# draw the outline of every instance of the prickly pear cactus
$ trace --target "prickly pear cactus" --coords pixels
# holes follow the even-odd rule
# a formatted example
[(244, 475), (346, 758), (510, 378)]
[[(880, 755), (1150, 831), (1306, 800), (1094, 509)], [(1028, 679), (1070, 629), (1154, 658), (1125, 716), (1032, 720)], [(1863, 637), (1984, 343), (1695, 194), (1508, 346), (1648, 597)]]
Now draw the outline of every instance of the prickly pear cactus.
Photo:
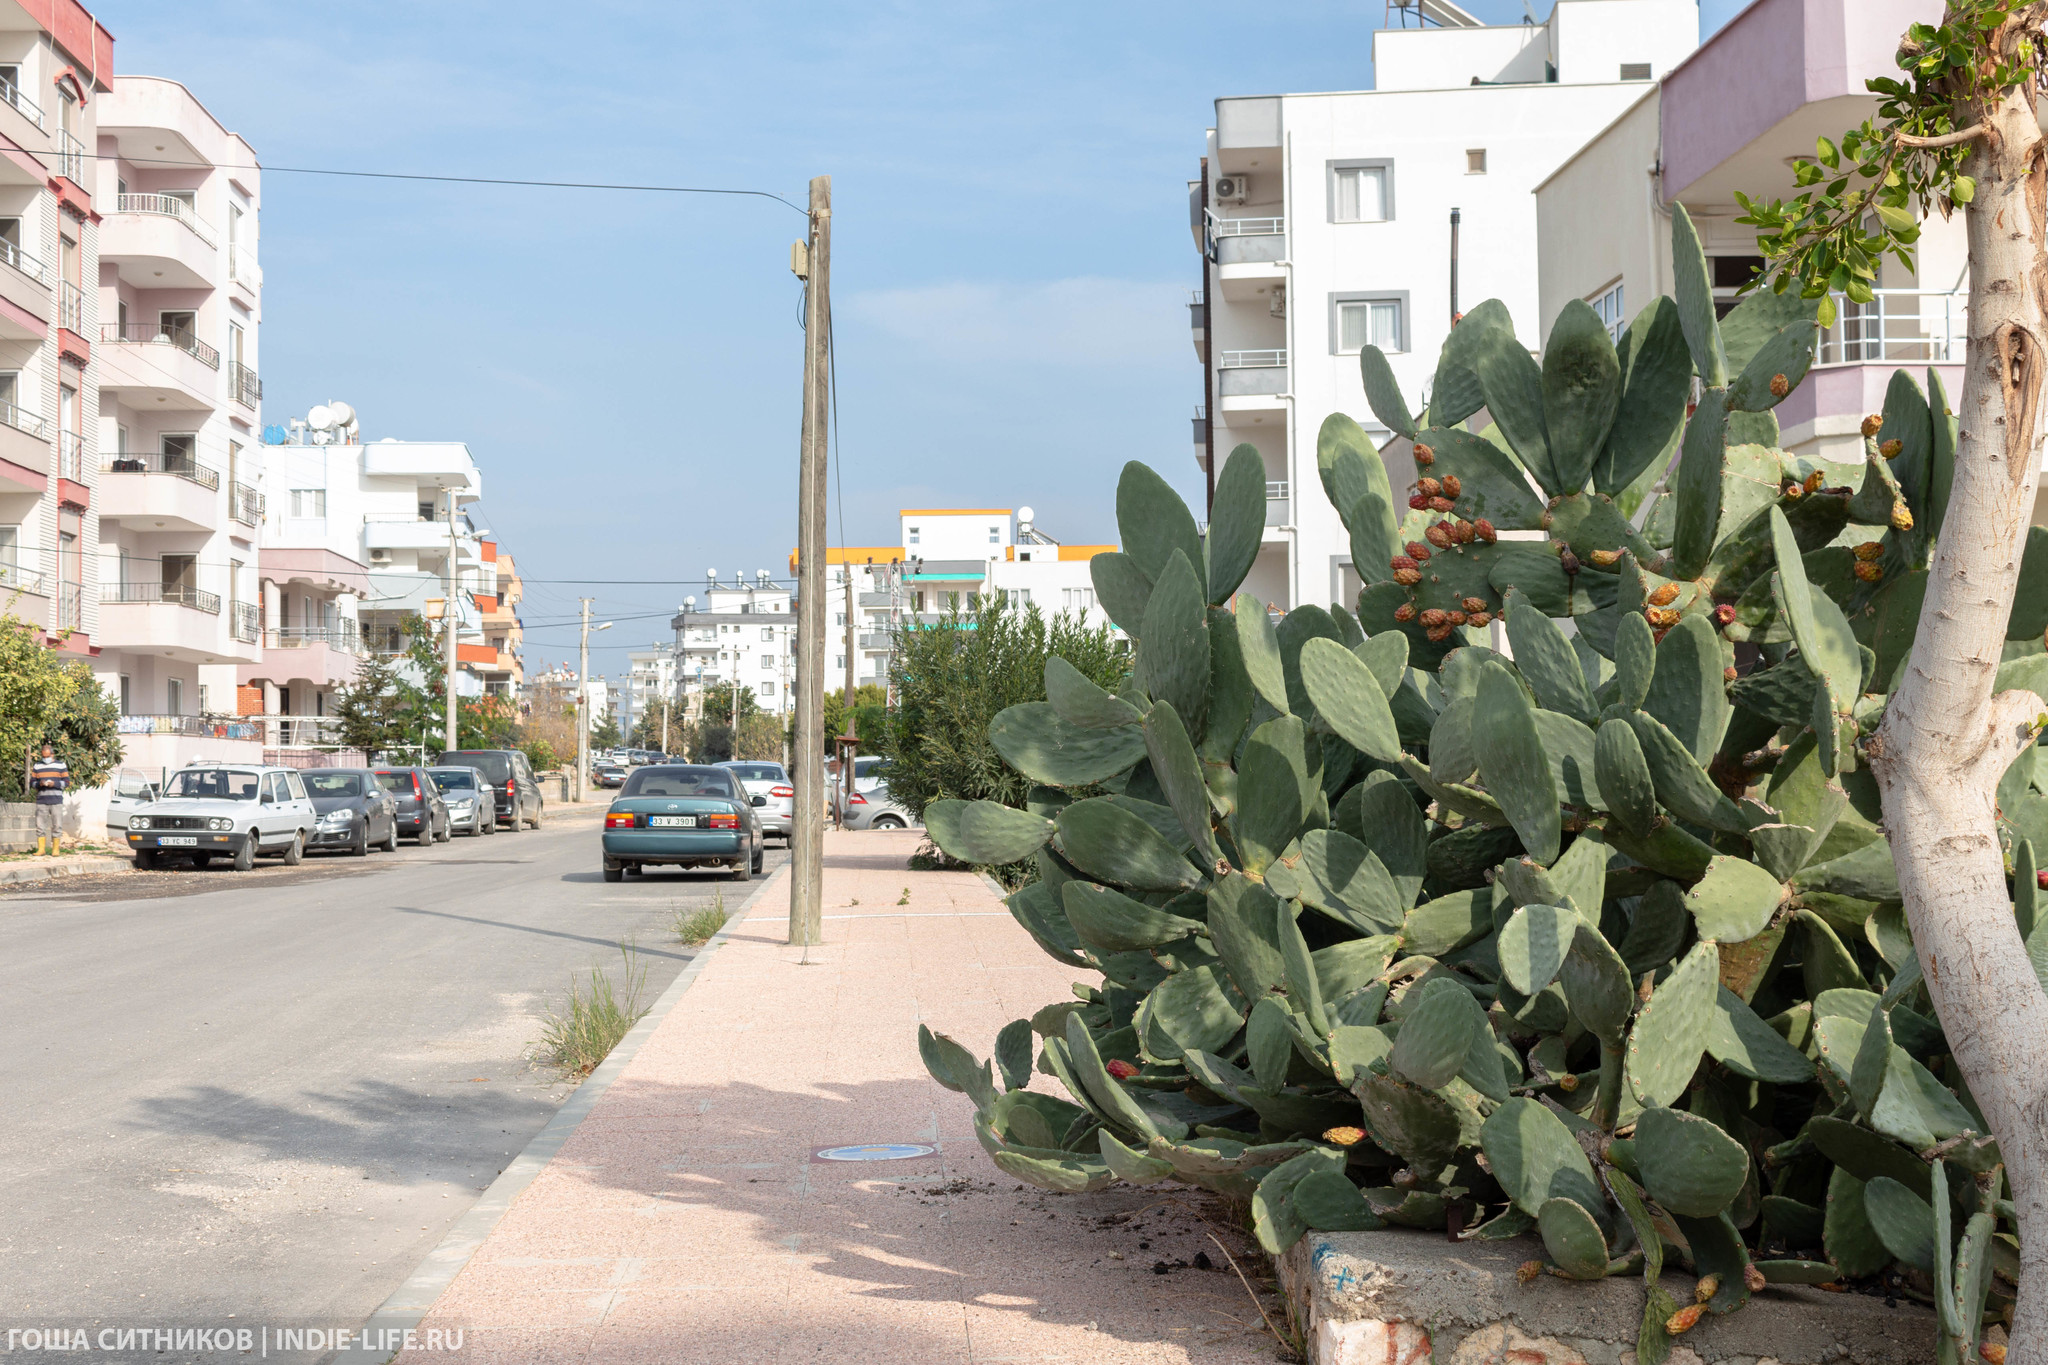
[[(1309, 1229), (1450, 1228), (1468, 1240), (1540, 1235), (1549, 1272), (1574, 1279), (1643, 1274), (1652, 1284), (1639, 1353), (1654, 1362), (1704, 1313), (1729, 1313), (1770, 1283), (1827, 1283), (1903, 1270), (1939, 1307), (1942, 1359), (1967, 1360), (2016, 1287), (2017, 1243), (1997, 1151), (1959, 1078), (1923, 988), (1871, 782), (1856, 760), (1910, 647), (1956, 442), (1937, 376), (1897, 375), (1856, 467), (1797, 458), (1778, 448), (1774, 409), (1805, 377), (1816, 337), (1814, 303), (1759, 295), (1718, 320), (1692, 224), (1676, 210), (1679, 299), (1653, 301), (1615, 344), (1584, 304), (1568, 306), (1535, 362), (1493, 302), (1468, 313), (1443, 351), (1427, 409), (1414, 416), (1377, 350), (1362, 357), (1365, 392), (1379, 421), (1412, 443), (1419, 478), (1398, 496), (1362, 427), (1334, 416), (1320, 433), (1319, 468), (1366, 585), (1355, 604), (1276, 613), (1239, 589), (1262, 535), (1264, 464), (1249, 446), (1229, 456), (1206, 535), (1156, 473), (1129, 465), (1117, 495), (1124, 550), (1093, 562), (1099, 600), (1138, 643), (1133, 681), (1113, 696), (1054, 659), (1041, 702), (999, 715), (990, 741), (1035, 787), (1026, 810), (942, 800), (926, 813), (936, 843), (974, 864), (1034, 858), (1040, 875), (1007, 904), (1045, 951), (1091, 979), (996, 1039), (993, 1065), (948, 1038), (920, 1033), (930, 1073), (975, 1101), (980, 1141), (1005, 1173), (1055, 1191), (1182, 1180), (1248, 1202), (1262, 1242), (1277, 1253)], [(2048, 983), (2048, 934), (2033, 849), (2048, 849), (2048, 805), (2030, 750), (1999, 793), (2015, 867), (2015, 914)], [(2048, 548), (2035, 533), (1998, 686), (2048, 691)], [(1655, 1282), (1672, 1261), (1702, 1276), (1696, 1302), (1682, 1306)], [(1028, 1088), (1035, 1072), (1070, 1098)]]

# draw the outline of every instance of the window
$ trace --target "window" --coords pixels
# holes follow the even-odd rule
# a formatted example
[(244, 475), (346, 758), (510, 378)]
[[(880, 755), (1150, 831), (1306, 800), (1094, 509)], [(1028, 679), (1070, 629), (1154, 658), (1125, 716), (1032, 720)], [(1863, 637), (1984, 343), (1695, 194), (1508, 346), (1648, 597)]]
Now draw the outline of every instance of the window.
[(764, 641), (772, 641), (774, 637), (774, 628), (770, 627), (763, 627), (761, 630), (761, 639)]
[(1403, 298), (1340, 298), (1334, 300), (1336, 353), (1341, 354), (1357, 354), (1367, 345), (1374, 345), (1384, 351), (1397, 352), (1405, 350)]
[(910, 526), (906, 528), (906, 545), (918, 545), (920, 542), (920, 529), (916, 526)]
[(775, 683), (772, 681), (763, 681), (756, 689), (759, 695), (766, 697), (775, 695)]
[(19, 375), (17, 371), (0, 371), (0, 404), (8, 408), (14, 408), (18, 405), (19, 383)]
[(190, 347), (196, 338), (196, 312), (189, 310), (168, 310), (159, 312), (159, 337), (168, 340)]
[(1652, 65), (1647, 62), (1628, 62), (1620, 64), (1619, 80), (1624, 81), (1646, 81), (1652, 79)]
[(1589, 300), (1596, 314), (1602, 322), (1611, 338), (1618, 342), (1625, 327), (1624, 310), (1624, 286), (1621, 281), (1617, 281), (1609, 287)]
[(1027, 607), (1031, 604), (1031, 589), (1004, 589), (1004, 599), (1007, 605), (1020, 608)]
[(166, 695), (167, 713), (173, 715), (183, 715), (183, 680), (171, 677), (166, 684)]
[(324, 518), (326, 514), (326, 489), (290, 489), (290, 506), (292, 518)]
[(1366, 162), (1333, 165), (1331, 172), (1330, 205), (1332, 222), (1379, 222), (1392, 218), (1392, 197), (1390, 191), (1391, 164), (1387, 162)]
[(1095, 605), (1095, 596), (1093, 588), (1068, 588), (1063, 591), (1063, 609), (1071, 614), (1082, 615), (1093, 609)]
[(834, 671), (843, 671), (845, 664), (845, 659), (843, 655), (834, 656), (833, 665)]
[(1485, 174), (1487, 170), (1487, 153), (1485, 149), (1468, 149), (1466, 153), (1467, 167), (1467, 174)]
[(202, 715), (208, 714), (210, 710), (209, 703), (209, 690), (206, 684), (202, 683), (197, 685), (197, 711)]
[(1000, 526), (991, 526), (989, 529), (989, 544), (1000, 544)]
[(766, 671), (773, 671), (776, 666), (776, 660), (774, 655), (760, 655), (762, 669)]

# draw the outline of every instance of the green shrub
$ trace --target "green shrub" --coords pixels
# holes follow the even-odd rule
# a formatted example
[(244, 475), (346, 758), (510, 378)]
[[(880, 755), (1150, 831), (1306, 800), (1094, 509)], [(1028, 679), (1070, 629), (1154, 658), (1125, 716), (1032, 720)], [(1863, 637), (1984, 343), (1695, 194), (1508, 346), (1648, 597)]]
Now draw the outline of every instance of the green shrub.
[(544, 1021), (540, 1050), (544, 1058), (576, 1077), (586, 1076), (600, 1064), (649, 1009), (642, 1002), (646, 973), (630, 948), (622, 945), (623, 983), (615, 986), (611, 978), (594, 964), (582, 979), (572, 975), (569, 993), (562, 1012), (549, 1012)]

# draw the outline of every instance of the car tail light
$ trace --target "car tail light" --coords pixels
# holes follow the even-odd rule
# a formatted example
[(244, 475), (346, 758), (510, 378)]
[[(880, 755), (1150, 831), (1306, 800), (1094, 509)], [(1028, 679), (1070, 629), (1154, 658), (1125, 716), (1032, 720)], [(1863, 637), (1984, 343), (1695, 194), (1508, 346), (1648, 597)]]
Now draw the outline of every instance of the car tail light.
[(606, 829), (619, 828), (632, 828), (636, 826), (636, 815), (630, 813), (606, 813), (605, 824)]
[(712, 813), (706, 817), (706, 827), (714, 829), (738, 830), (740, 822), (739, 816), (735, 813)]
[(423, 793), (417, 771), (411, 775), (411, 780), (413, 793), (416, 799), (423, 798)]
[(793, 788), (789, 786), (774, 786), (768, 795), (775, 798), (793, 798), (795, 794)]
[(867, 804), (866, 798), (857, 793), (852, 793), (847, 799), (847, 805), (862, 805)]

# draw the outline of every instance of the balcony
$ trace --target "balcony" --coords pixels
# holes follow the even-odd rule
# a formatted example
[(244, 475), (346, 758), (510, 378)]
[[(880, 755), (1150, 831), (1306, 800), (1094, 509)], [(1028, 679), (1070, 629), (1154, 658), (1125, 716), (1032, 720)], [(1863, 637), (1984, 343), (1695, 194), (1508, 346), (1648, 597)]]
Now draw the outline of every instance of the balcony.
[(102, 585), (102, 604), (162, 604), (182, 607), (216, 616), (220, 613), (221, 601), (218, 595), (185, 585), (152, 583), (110, 583)]
[(257, 658), (257, 644), (237, 638), (232, 612), (224, 623), (220, 596), (185, 584), (137, 583), (103, 583), (95, 642), (109, 648), (149, 650), (188, 662), (211, 663), (250, 662)]
[(253, 603), (237, 601), (231, 604), (231, 633), (234, 639), (240, 642), (252, 644), (257, 643), (261, 635), (261, 614), (259, 608)]
[(1191, 291), (1188, 304), (1193, 345), (1198, 361), (1205, 358), (1208, 323), (1208, 312), (1205, 297), (1202, 291)]
[(1270, 528), (1292, 525), (1291, 491), (1289, 482), (1283, 480), (1266, 482), (1266, 508), (1265, 525)]
[(1191, 422), (1193, 444), (1200, 450), (1206, 451), (1209, 440), (1209, 422), (1206, 405), (1197, 404)]
[(238, 482), (231, 482), (229, 492), (229, 509), (231, 517), (236, 521), (252, 527), (259, 525), (266, 509), (266, 500), (254, 487)]
[(40, 596), (46, 595), (45, 577), (42, 573), (21, 568), (12, 558), (0, 558), (0, 592), (13, 593), (17, 592)]
[(253, 296), (261, 289), (263, 276), (253, 254), (248, 248), (232, 243), (228, 249), (229, 275), (231, 282)]
[(102, 520), (161, 523), (156, 529), (210, 532), (218, 528), (220, 473), (182, 455), (145, 452), (103, 452), (97, 499)]
[(117, 393), (129, 405), (146, 410), (213, 410), (218, 404), (220, 353), (184, 329), (166, 329), (154, 323), (104, 324), (99, 335), (106, 348), (101, 352), (101, 391)]
[(262, 387), (256, 371), (237, 362), (231, 362), (229, 367), (230, 389), (235, 401), (253, 410), (259, 406), (262, 395)]
[(47, 424), (40, 414), (25, 411), (10, 403), (0, 402), (0, 460), (41, 475), (52, 474), (52, 458)]
[(85, 319), (84, 294), (78, 285), (65, 280), (61, 286), (59, 320), (60, 326), (80, 337), (85, 336)]
[(409, 477), (422, 487), (464, 490), (472, 496), (481, 496), (481, 476), (466, 445), (456, 442), (380, 442), (364, 446), (363, 465), (365, 474), (377, 477)]
[(53, 173), (70, 181), (81, 188), (85, 188), (88, 184), (85, 168), (87, 160), (86, 151), (81, 141), (67, 130), (60, 130), (57, 135), (57, 144), (52, 153), (53, 162), (52, 169)]
[[(11, 124), (17, 119), (31, 126), (38, 136), (45, 131), (44, 114), (39, 105), (25, 94), (15, 82), (0, 77), (0, 110), (5, 110), (0, 116)], [(39, 136), (22, 145), (32, 145), (41, 141)], [(8, 131), (4, 125), (0, 125), (0, 131)], [(15, 141), (22, 142), (18, 136)]]
[(60, 478), (79, 484), (84, 482), (83, 438), (77, 432), (58, 432), (57, 471)]
[(1288, 352), (1283, 348), (1220, 351), (1217, 363), (1219, 393), (1225, 397), (1255, 395), (1276, 395), (1288, 392), (1289, 380)]
[(1893, 373), (1899, 366), (1913, 372), (1930, 367), (1943, 369), (1951, 405), (1958, 399), (1968, 336), (1967, 294), (1961, 292), (1900, 290), (1877, 290), (1871, 302), (1858, 305), (1839, 294), (1833, 296), (1837, 317), (1832, 325), (1820, 331), (1812, 371), (1777, 409), (1785, 448), (1811, 454), (1806, 443), (1819, 437), (1837, 452), (1827, 458), (1852, 459), (1858, 444), (1856, 428), (1863, 414), (1880, 410)]
[(34, 319), (34, 324), (8, 316), (0, 316), (0, 337), (16, 340), (41, 340), (47, 335), (47, 319), (50, 314), (50, 295), (51, 277), (42, 263), (10, 243), (0, 239), (0, 266), (8, 267), (0, 270), (0, 296)]
[(82, 604), (83, 596), (81, 584), (60, 580), (57, 619), (57, 630), (82, 630)]
[(255, 740), (261, 738), (261, 722), (252, 718), (235, 718), (213, 715), (129, 714), (117, 717), (117, 733), (126, 736), (164, 735), (169, 736)]
[(382, 517), (372, 516), (365, 518), (364, 541), (366, 549), (410, 549), (446, 552), (450, 542), (449, 522), (442, 520), (428, 520), (402, 516)]
[(118, 194), (115, 211), (104, 220), (100, 239), (102, 261), (116, 265), (123, 281), (137, 288), (213, 288), (218, 281), (219, 253), (212, 230), (181, 198), (158, 194)]

